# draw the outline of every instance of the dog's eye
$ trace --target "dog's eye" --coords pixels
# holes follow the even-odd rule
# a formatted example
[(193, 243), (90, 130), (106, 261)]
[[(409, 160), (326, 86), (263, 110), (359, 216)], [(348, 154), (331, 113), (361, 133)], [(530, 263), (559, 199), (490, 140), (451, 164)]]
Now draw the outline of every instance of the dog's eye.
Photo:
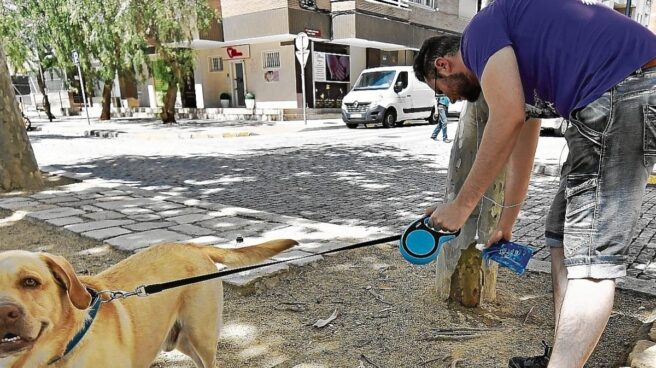
[(39, 282), (36, 279), (32, 278), (26, 278), (22, 280), (22, 282), (23, 286), (29, 288), (34, 288), (38, 286), (39, 286)]

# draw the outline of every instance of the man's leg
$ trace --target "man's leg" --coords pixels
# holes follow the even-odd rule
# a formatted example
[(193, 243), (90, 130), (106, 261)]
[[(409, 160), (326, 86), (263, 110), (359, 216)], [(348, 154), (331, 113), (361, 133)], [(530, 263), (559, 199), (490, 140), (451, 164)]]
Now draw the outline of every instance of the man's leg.
[(448, 139), (447, 132), (447, 125), (448, 121), (445, 109), (442, 107), (438, 109), (439, 113), (439, 118), (442, 129), (443, 140), (447, 140)]
[(593, 351), (606, 326), (613, 306), (615, 285), (615, 280), (572, 279), (567, 284), (558, 320), (553, 350), (550, 358), (548, 367), (555, 368), (579, 368), (583, 366)]
[(437, 140), (437, 137), (441, 129), (442, 129), (441, 125), (441, 121), (438, 116), (436, 127), (435, 126), (434, 130), (431, 135), (431, 139)]
[(551, 259), (551, 271), (553, 294), (554, 311), (555, 329), (554, 334), (556, 334), (559, 321), (560, 314), (568, 283), (567, 274), (567, 270), (563, 263), (564, 257), (564, 251), (562, 247), (553, 247), (550, 249)]
[(649, 74), (631, 76), (595, 101), (571, 116), (570, 121), (577, 130), (569, 129), (566, 136), (570, 150), (569, 162), (571, 171), (567, 176), (566, 195), (567, 204), (564, 228), (564, 264), (567, 268), (568, 280), (559, 313), (553, 351), (548, 366), (554, 368), (582, 367), (592, 353), (606, 326), (613, 307), (616, 279), (626, 275), (627, 248), (631, 242), (639, 217), (646, 184), (654, 162), (654, 153), (646, 143), (656, 141), (654, 133), (654, 120), (648, 109), (656, 103), (656, 96), (653, 92), (656, 75), (655, 71)]

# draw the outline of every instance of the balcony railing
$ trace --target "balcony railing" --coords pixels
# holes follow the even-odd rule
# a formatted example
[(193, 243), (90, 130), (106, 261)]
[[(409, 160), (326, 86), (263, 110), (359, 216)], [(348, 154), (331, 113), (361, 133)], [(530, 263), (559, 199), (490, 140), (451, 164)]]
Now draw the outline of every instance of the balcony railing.
[(368, 0), (370, 1), (382, 3), (390, 5), (395, 6), (402, 8), (407, 8), (408, 6), (408, 0)]

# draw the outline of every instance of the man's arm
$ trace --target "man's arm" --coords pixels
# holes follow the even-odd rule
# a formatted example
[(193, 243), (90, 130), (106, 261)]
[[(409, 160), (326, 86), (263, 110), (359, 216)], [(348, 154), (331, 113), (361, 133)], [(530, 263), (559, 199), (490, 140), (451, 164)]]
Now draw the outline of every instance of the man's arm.
[(504, 205), (509, 207), (504, 208), (495, 230), (491, 235), (488, 241), (488, 246), (502, 239), (511, 240), (513, 227), (521, 208), (521, 204), (525, 198), (529, 184), (536, 150), (540, 132), (540, 119), (529, 119), (524, 124), (519, 136), (518, 141), (509, 157), (504, 188)]
[(518, 140), (525, 120), (525, 102), (515, 54), (512, 47), (508, 46), (494, 53), (489, 59), (483, 72), (481, 84), (484, 96), (489, 107), (489, 116), (480, 146), (475, 161), (469, 174), (455, 200), (446, 206), (441, 207), (431, 215), (431, 222), (434, 226), (449, 230), (456, 230), (462, 226), (484, 194), (506, 163)]
[(525, 120), (525, 102), (515, 54), (512, 47), (508, 46), (494, 53), (489, 59), (483, 72), (481, 83), (484, 96), (489, 107), (489, 116), (477, 156), (471, 170), (456, 199), (459, 204), (471, 210), (475, 207), (488, 187), (492, 183), (506, 163), (517, 141)]

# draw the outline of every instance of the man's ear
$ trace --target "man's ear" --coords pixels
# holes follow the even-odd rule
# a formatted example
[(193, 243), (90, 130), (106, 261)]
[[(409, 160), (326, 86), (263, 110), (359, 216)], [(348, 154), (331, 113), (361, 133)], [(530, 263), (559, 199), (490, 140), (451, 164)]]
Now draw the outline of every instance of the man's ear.
[(74, 306), (79, 309), (85, 309), (89, 307), (92, 297), (78, 278), (71, 264), (63, 257), (53, 255), (46, 253), (39, 255), (43, 261), (48, 265), (55, 279), (61, 286), (65, 288), (68, 293), (69, 298)]
[(434, 62), (434, 66), (439, 76), (444, 77), (448, 76), (451, 72), (451, 67), (452, 67), (451, 63), (447, 58), (443, 57), (437, 57)]

